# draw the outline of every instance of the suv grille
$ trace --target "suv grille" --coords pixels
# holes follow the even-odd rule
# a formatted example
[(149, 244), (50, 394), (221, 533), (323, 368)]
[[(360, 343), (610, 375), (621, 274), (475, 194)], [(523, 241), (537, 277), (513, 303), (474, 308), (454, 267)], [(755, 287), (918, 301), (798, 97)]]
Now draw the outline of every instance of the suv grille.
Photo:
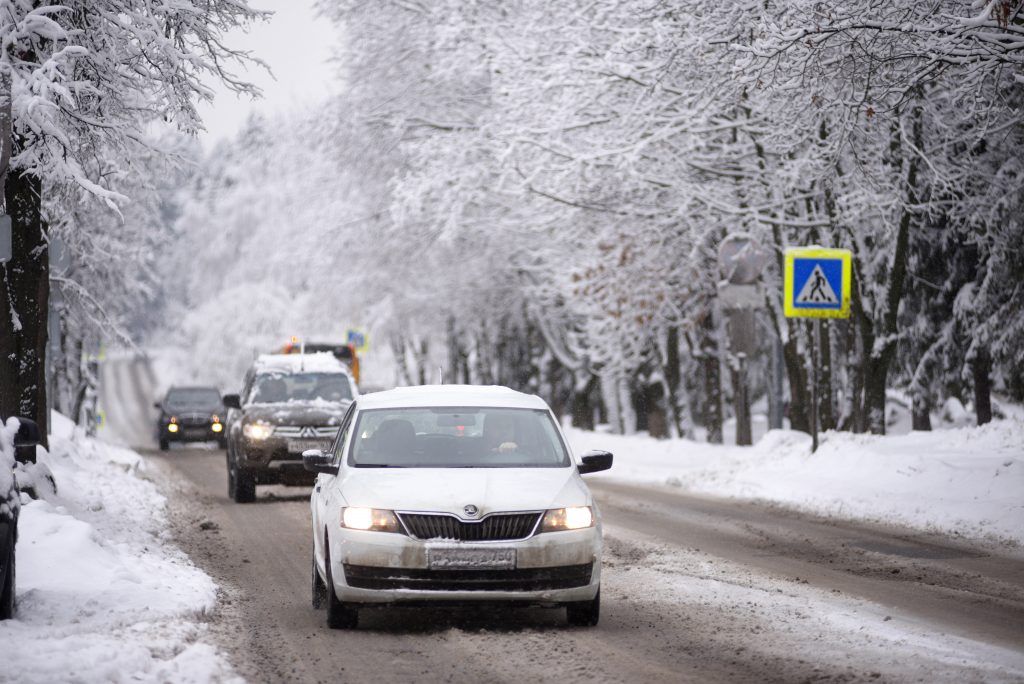
[(530, 536), (534, 531), (542, 514), (541, 512), (492, 514), (479, 521), (467, 522), (449, 514), (399, 513), (399, 517), (410, 535), (419, 540), (482, 541), (504, 541), (524, 539)]
[(273, 428), (273, 432), (274, 436), (288, 438), (334, 438), (340, 428), (333, 426), (317, 427), (311, 426), (294, 426), (278, 425)]

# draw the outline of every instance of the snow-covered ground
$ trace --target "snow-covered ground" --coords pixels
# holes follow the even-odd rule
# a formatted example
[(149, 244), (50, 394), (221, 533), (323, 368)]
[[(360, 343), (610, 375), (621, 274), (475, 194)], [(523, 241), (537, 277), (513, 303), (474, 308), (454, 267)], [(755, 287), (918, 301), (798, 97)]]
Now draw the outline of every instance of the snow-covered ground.
[(50, 454), (40, 451), (39, 460), (51, 469), (59, 491), (40, 500), (23, 499), (17, 549), (17, 611), (15, 620), (0, 622), (0, 682), (108, 681), (197, 682), (234, 680), (234, 675), (227, 661), (210, 645), (203, 643), (205, 615), (216, 603), (216, 585), (169, 541), (164, 498), (146, 477), (145, 463), (138, 454), (85, 437), (65, 417), (55, 414)]
[(606, 449), (616, 454), (613, 470), (595, 476), (637, 483), (653, 483), (674, 486), (693, 492), (779, 502), (813, 512), (841, 517), (896, 523), (949, 534), (1024, 542), (1024, 420), (1006, 419), (988, 425), (884, 437), (833, 432), (824, 434), (818, 452), (810, 454), (810, 436), (794, 431), (771, 431), (753, 447), (719, 446), (685, 440), (655, 440), (643, 435), (620, 436), (569, 429), (567, 434), (577, 454), (592, 449)]

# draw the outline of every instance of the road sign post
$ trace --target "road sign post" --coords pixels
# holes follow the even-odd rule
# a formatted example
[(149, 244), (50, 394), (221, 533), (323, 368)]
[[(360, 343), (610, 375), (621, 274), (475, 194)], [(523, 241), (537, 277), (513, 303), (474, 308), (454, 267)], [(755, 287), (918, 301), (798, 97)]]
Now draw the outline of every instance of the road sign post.
[(813, 318), (813, 334), (810, 347), (812, 381), (811, 386), (811, 419), (812, 453), (818, 448), (819, 413), (818, 380), (818, 354), (821, 341), (820, 326), (822, 318), (849, 318), (852, 280), (852, 253), (848, 250), (813, 246), (786, 249), (784, 260), (784, 313), (787, 318)]

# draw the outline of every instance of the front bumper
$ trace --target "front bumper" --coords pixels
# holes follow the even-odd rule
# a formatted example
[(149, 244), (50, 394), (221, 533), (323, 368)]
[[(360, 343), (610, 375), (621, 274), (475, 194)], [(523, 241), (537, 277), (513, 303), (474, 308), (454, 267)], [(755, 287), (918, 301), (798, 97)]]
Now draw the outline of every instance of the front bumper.
[[(358, 603), (448, 603), (509, 602), (532, 605), (555, 605), (566, 602), (592, 600), (600, 585), (602, 547), (600, 527), (588, 529), (537, 534), (528, 539), (514, 542), (450, 543), (420, 541), (402, 534), (336, 529), (330, 535), (330, 559), (335, 592), (341, 601)], [(461, 547), (510, 548), (516, 549), (516, 568), (512, 570), (432, 570), (427, 567), (427, 548), (456, 545)]]
[(178, 431), (172, 432), (168, 429), (168, 424), (165, 423), (160, 426), (160, 434), (163, 439), (170, 442), (184, 442), (217, 441), (221, 440), (225, 438), (225, 432), (223, 428), (219, 431), (214, 431), (212, 427), (213, 423), (195, 424), (179, 424)]
[(241, 447), (238, 451), (238, 465), (255, 478), (256, 484), (282, 484), (296, 486), (309, 486), (316, 480), (316, 474), (305, 470), (301, 453), (289, 452), (287, 439), (272, 437), (258, 441), (245, 438), (241, 439)]

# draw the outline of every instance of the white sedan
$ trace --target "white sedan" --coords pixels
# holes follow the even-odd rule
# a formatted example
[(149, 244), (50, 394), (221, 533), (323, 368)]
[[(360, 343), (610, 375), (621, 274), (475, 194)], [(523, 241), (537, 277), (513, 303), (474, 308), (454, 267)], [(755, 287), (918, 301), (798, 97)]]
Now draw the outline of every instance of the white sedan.
[(580, 474), (611, 468), (612, 454), (592, 451), (575, 461), (553, 414), (543, 400), (502, 387), (422, 386), (363, 395), (349, 408), (331, 450), (304, 452), (305, 467), (319, 474), (311, 497), (313, 542), (312, 579), (314, 608), (326, 604), (328, 625), (335, 628), (355, 628), (361, 606), (404, 603), (487, 602), (566, 608), (570, 625), (596, 625), (599, 619), (602, 546), (600, 516), (592, 496)]

